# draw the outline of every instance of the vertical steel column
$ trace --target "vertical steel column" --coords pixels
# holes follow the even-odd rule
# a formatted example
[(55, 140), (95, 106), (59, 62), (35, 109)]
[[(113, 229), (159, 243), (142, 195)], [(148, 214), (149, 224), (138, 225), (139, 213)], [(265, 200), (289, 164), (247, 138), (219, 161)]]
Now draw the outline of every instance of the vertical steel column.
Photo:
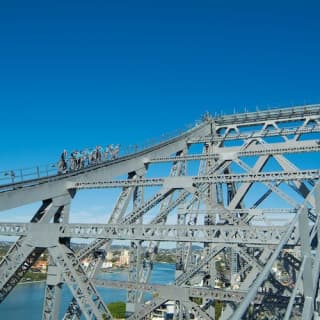
[[(139, 281), (139, 271), (142, 266), (141, 253), (142, 255), (141, 244), (139, 241), (132, 241), (130, 246), (129, 253), (129, 262), (128, 281), (137, 282)], [(127, 292), (126, 313), (133, 313), (139, 309), (139, 305), (138, 301), (140, 293), (135, 290), (128, 290)], [(144, 187), (139, 186), (134, 189), (133, 194), (133, 210), (135, 210), (143, 205), (144, 201)], [(144, 178), (145, 170), (142, 171), (144, 172), (136, 173), (139, 178)], [(143, 216), (141, 216), (136, 222), (142, 224), (143, 220)]]
[(48, 267), (44, 301), (43, 308), (42, 316), (42, 320), (54, 320), (59, 318), (59, 314), (61, 298), (61, 293), (63, 282), (60, 276), (61, 272), (58, 267), (54, 265), (51, 257), (50, 259), (50, 263)]
[[(318, 183), (315, 188), (315, 213), (317, 217), (316, 224), (317, 222), (317, 237), (316, 235), (317, 240), (316, 255), (316, 264), (318, 260), (319, 262), (320, 256), (320, 184)], [(315, 300), (315, 309), (316, 313), (315, 317), (318, 316), (319, 318), (320, 310), (320, 287), (319, 270), (314, 270), (315, 280), (317, 284), (317, 290)]]
[(303, 282), (304, 302), (302, 318), (307, 320), (312, 318), (313, 310), (312, 312), (313, 306), (313, 290), (314, 286), (312, 274), (312, 262), (309, 231), (310, 229), (308, 222), (308, 210), (305, 206), (301, 211), (299, 215), (299, 229), (301, 244), (301, 258), (305, 261), (303, 271)]
[[(51, 257), (49, 257), (48, 271), (45, 292), (42, 315), (42, 320), (54, 320), (59, 318), (60, 305), (61, 301), (62, 288), (63, 284), (61, 273), (61, 270), (57, 266)], [(71, 198), (68, 194), (63, 197), (53, 199), (53, 205), (58, 208), (54, 215), (53, 219), (53, 223), (68, 223), (70, 211)], [(70, 246), (70, 239), (63, 239), (62, 241), (68, 246)]]

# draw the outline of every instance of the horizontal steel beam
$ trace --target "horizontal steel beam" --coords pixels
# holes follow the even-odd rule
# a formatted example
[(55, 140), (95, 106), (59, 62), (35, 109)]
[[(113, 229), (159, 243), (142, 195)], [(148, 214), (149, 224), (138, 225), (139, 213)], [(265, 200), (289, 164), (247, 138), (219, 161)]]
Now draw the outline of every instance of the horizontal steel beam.
[(228, 115), (217, 117), (215, 117), (211, 120), (218, 126), (229, 125), (251, 123), (257, 123), (269, 120), (288, 121), (292, 121), (296, 119), (301, 119), (307, 117), (307, 116), (318, 115), (320, 114), (320, 105), (316, 105), (298, 106), (290, 108), (286, 108), (272, 109), (262, 111), (241, 113), (236, 114), (232, 115)]
[(54, 246), (58, 242), (60, 238), (68, 237), (73, 238), (89, 238), (125, 240), (133, 240), (156, 241), (179, 242), (221, 243), (228, 244), (246, 243), (249, 244), (268, 244), (273, 245), (279, 243), (287, 228), (286, 226), (266, 226), (244, 226), (212, 225), (208, 226), (198, 225), (191, 226), (187, 225), (145, 225), (137, 224), (131, 225), (109, 224), (53, 224), (15, 223), (0, 223), (0, 235), (9, 236), (28, 236), (30, 244), (38, 247), (47, 246), (47, 247)]
[[(167, 297), (170, 300), (174, 300), (178, 297), (186, 297), (188, 298), (193, 297), (206, 298), (210, 298), (214, 300), (234, 302), (240, 302), (245, 296), (247, 292), (239, 290), (229, 290), (212, 288), (200, 287), (182, 286), (170, 285), (166, 285), (143, 283), (119, 281), (94, 279), (95, 286), (101, 287), (118, 289), (131, 290), (139, 290), (155, 294), (159, 294), (159, 296)], [(262, 295), (257, 297), (256, 302), (257, 303), (261, 302)]]
[(320, 125), (315, 125), (313, 126), (300, 127), (290, 128), (271, 129), (252, 130), (251, 132), (243, 133), (239, 133), (229, 132), (226, 134), (220, 135), (222, 134), (218, 134), (211, 136), (201, 136), (194, 138), (189, 139), (188, 142), (189, 144), (200, 143), (221, 142), (225, 141), (242, 140), (255, 139), (259, 138), (285, 136), (299, 135), (311, 133), (316, 133), (320, 132)]
[(67, 189), (85, 189), (108, 188), (117, 188), (141, 186), (152, 186), (175, 185), (177, 189), (182, 189), (184, 186), (187, 179), (191, 182), (190, 186), (205, 183), (225, 183), (246, 182), (250, 183), (257, 182), (293, 181), (298, 180), (317, 180), (320, 176), (320, 170), (302, 170), (295, 172), (284, 172), (286, 171), (270, 172), (249, 173), (235, 174), (212, 175), (204, 176), (182, 177), (170, 177), (166, 178), (162, 177), (157, 178), (128, 180), (117, 180), (86, 182), (87, 181), (79, 182), (67, 182)]
[(319, 140), (314, 140), (310, 141), (303, 141), (287, 142), (271, 144), (260, 144), (248, 147), (245, 151), (240, 147), (219, 147), (213, 148), (213, 152), (210, 154), (197, 154), (175, 157), (162, 157), (154, 158), (147, 160), (149, 164), (150, 163), (171, 162), (184, 161), (189, 161), (215, 159), (233, 159), (237, 157), (258, 156), (269, 155), (284, 154), (295, 153), (318, 152), (320, 151), (320, 145)]
[[(181, 286), (166, 284), (166, 285), (145, 283), (129, 282), (114, 280), (110, 280), (94, 279), (93, 281), (96, 286), (100, 287), (127, 290), (136, 290), (153, 293), (153, 294), (161, 297), (165, 297), (169, 300), (176, 300), (177, 297), (186, 299), (195, 298), (193, 297), (199, 298), (210, 299), (218, 301), (222, 301), (239, 303), (244, 299), (248, 291), (240, 290), (234, 290), (193, 286)], [(281, 296), (278, 294), (274, 295), (269, 293), (265, 294), (261, 293), (257, 293), (254, 301), (254, 304), (268, 303), (268, 301), (276, 302), (281, 301), (287, 303), (291, 297), (285, 296)], [(295, 302), (299, 302), (300, 297), (298, 297), (292, 301)]]
[[(229, 212), (235, 214), (247, 214), (258, 215), (260, 216), (266, 214), (292, 214), (297, 213), (297, 209), (295, 208), (246, 208), (244, 209), (238, 208), (234, 209), (228, 209)], [(179, 214), (201, 214), (199, 215), (208, 214), (214, 214), (216, 210), (210, 209), (187, 209), (179, 208)], [(312, 212), (311, 208), (309, 211)]]

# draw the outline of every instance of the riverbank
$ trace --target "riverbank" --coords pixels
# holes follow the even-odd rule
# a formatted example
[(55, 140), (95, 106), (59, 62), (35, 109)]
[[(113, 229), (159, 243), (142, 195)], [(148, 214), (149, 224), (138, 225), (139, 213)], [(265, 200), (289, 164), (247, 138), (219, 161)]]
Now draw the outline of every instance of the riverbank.
[[(22, 283), (13, 290), (0, 305), (0, 319), (19, 319), (38, 320), (41, 318), (46, 282), (44, 281), (27, 281)], [(155, 263), (151, 276), (150, 283), (161, 284), (166, 284), (174, 281), (175, 271), (175, 265), (159, 263)], [(98, 290), (103, 300), (107, 304), (119, 301), (126, 301), (126, 290), (122, 290), (113, 288), (109, 288), (97, 287)], [(102, 279), (116, 281), (127, 281), (128, 277), (128, 273), (127, 270), (116, 270), (113, 272), (104, 272), (99, 274), (99, 279)], [(62, 319), (68, 307), (72, 297), (70, 290), (67, 285), (62, 286), (60, 312), (58, 319)]]

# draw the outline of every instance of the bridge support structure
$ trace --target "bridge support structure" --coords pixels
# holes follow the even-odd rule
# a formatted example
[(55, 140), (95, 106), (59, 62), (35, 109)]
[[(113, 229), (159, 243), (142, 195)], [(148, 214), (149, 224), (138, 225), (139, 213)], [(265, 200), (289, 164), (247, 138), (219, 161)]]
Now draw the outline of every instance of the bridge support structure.
[[(0, 263), (0, 304), (44, 253), (50, 256), (43, 305), (42, 319), (58, 319), (63, 312), (63, 319), (112, 319), (111, 315), (105, 303), (101, 287), (125, 289), (127, 293), (127, 319), (145, 319), (170, 300), (174, 305), (174, 317), (181, 319), (252, 319), (263, 317), (274, 319), (316, 319), (319, 315), (319, 300), (320, 248), (319, 244), (320, 176), (319, 160), (320, 142), (320, 106), (314, 105), (216, 117), (207, 116), (192, 128), (170, 139), (141, 151), (64, 174), (8, 184), (0, 186), (0, 212), (39, 201), (41, 205), (29, 222), (0, 222), (0, 235), (18, 237)], [(106, 215), (106, 223), (70, 223), (72, 200), (87, 189), (119, 189), (119, 194), (112, 211)], [(96, 277), (114, 241), (129, 243), (130, 260), (128, 281), (106, 281)], [(176, 263), (174, 284), (153, 283), (152, 276), (159, 252), (168, 246), (175, 247)], [(66, 310), (61, 310), (61, 290), (65, 285), (73, 296)], [(80, 251), (73, 249), (73, 239), (86, 239), (86, 243)], [(153, 293), (151, 300), (145, 301), (145, 292)]]

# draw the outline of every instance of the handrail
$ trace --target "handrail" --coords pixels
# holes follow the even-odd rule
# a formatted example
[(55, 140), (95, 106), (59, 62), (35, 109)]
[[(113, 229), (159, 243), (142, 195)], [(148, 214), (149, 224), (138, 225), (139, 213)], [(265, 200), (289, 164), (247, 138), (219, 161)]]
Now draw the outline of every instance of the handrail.
[[(115, 162), (128, 160), (133, 155), (137, 156), (141, 155), (146, 151), (150, 152), (153, 149), (160, 148), (165, 144), (174, 142), (174, 140), (190, 133), (195, 129), (199, 128), (199, 124), (205, 124), (205, 122), (198, 121), (194, 126), (188, 125), (186, 131), (181, 130), (177, 130), (170, 134), (163, 135), (159, 140), (150, 140), (146, 143), (140, 146), (136, 145), (132, 146), (128, 146), (120, 149), (121, 150), (119, 156), (115, 159), (108, 159), (102, 158), (101, 161), (92, 162), (84, 167), (74, 170), (69, 170), (63, 174), (58, 174), (58, 162), (46, 165), (27, 168), (18, 169), (2, 171), (0, 173), (0, 192), (3, 191), (11, 190), (13, 186), (22, 186), (26, 183), (35, 183), (46, 180), (46, 178), (55, 177), (59, 179), (78, 173), (86, 172), (88, 169), (95, 170), (110, 163), (111, 164)], [(70, 161), (70, 156), (67, 160)]]
[(316, 115), (320, 114), (320, 104), (313, 104), (315, 105), (298, 106), (285, 108), (281, 108), (271, 109), (253, 112), (246, 112), (242, 113), (225, 115), (218, 117), (214, 117), (213, 119), (216, 125), (241, 124), (264, 121), (269, 120), (280, 120), (286, 118), (293, 118), (291, 119), (307, 116)]
[[(122, 158), (128, 155), (135, 154), (155, 146), (160, 145), (163, 141), (168, 141), (183, 134), (188, 132), (194, 128), (197, 128), (201, 123), (210, 122), (211, 121), (217, 125), (225, 125), (229, 123), (234, 123), (250, 121), (261, 121), (267, 119), (277, 119), (285, 117), (300, 117), (304, 115), (309, 115), (320, 114), (320, 105), (308, 105), (289, 108), (273, 109), (254, 112), (236, 114), (232, 115), (225, 115), (216, 117), (212, 117), (208, 112), (203, 115), (201, 120), (197, 120), (194, 124), (188, 125), (185, 129), (177, 130), (170, 134), (164, 134), (158, 139), (150, 139), (140, 146), (138, 144), (125, 146), (120, 149), (120, 157)], [(11, 169), (3, 171), (0, 171), (0, 187), (17, 183), (45, 178), (57, 175), (58, 171), (58, 162), (45, 165), (28, 168)], [(228, 136), (221, 135), (221, 139), (230, 137)], [(103, 159), (103, 163), (109, 160)], [(88, 166), (92, 166), (95, 164), (91, 164)]]

